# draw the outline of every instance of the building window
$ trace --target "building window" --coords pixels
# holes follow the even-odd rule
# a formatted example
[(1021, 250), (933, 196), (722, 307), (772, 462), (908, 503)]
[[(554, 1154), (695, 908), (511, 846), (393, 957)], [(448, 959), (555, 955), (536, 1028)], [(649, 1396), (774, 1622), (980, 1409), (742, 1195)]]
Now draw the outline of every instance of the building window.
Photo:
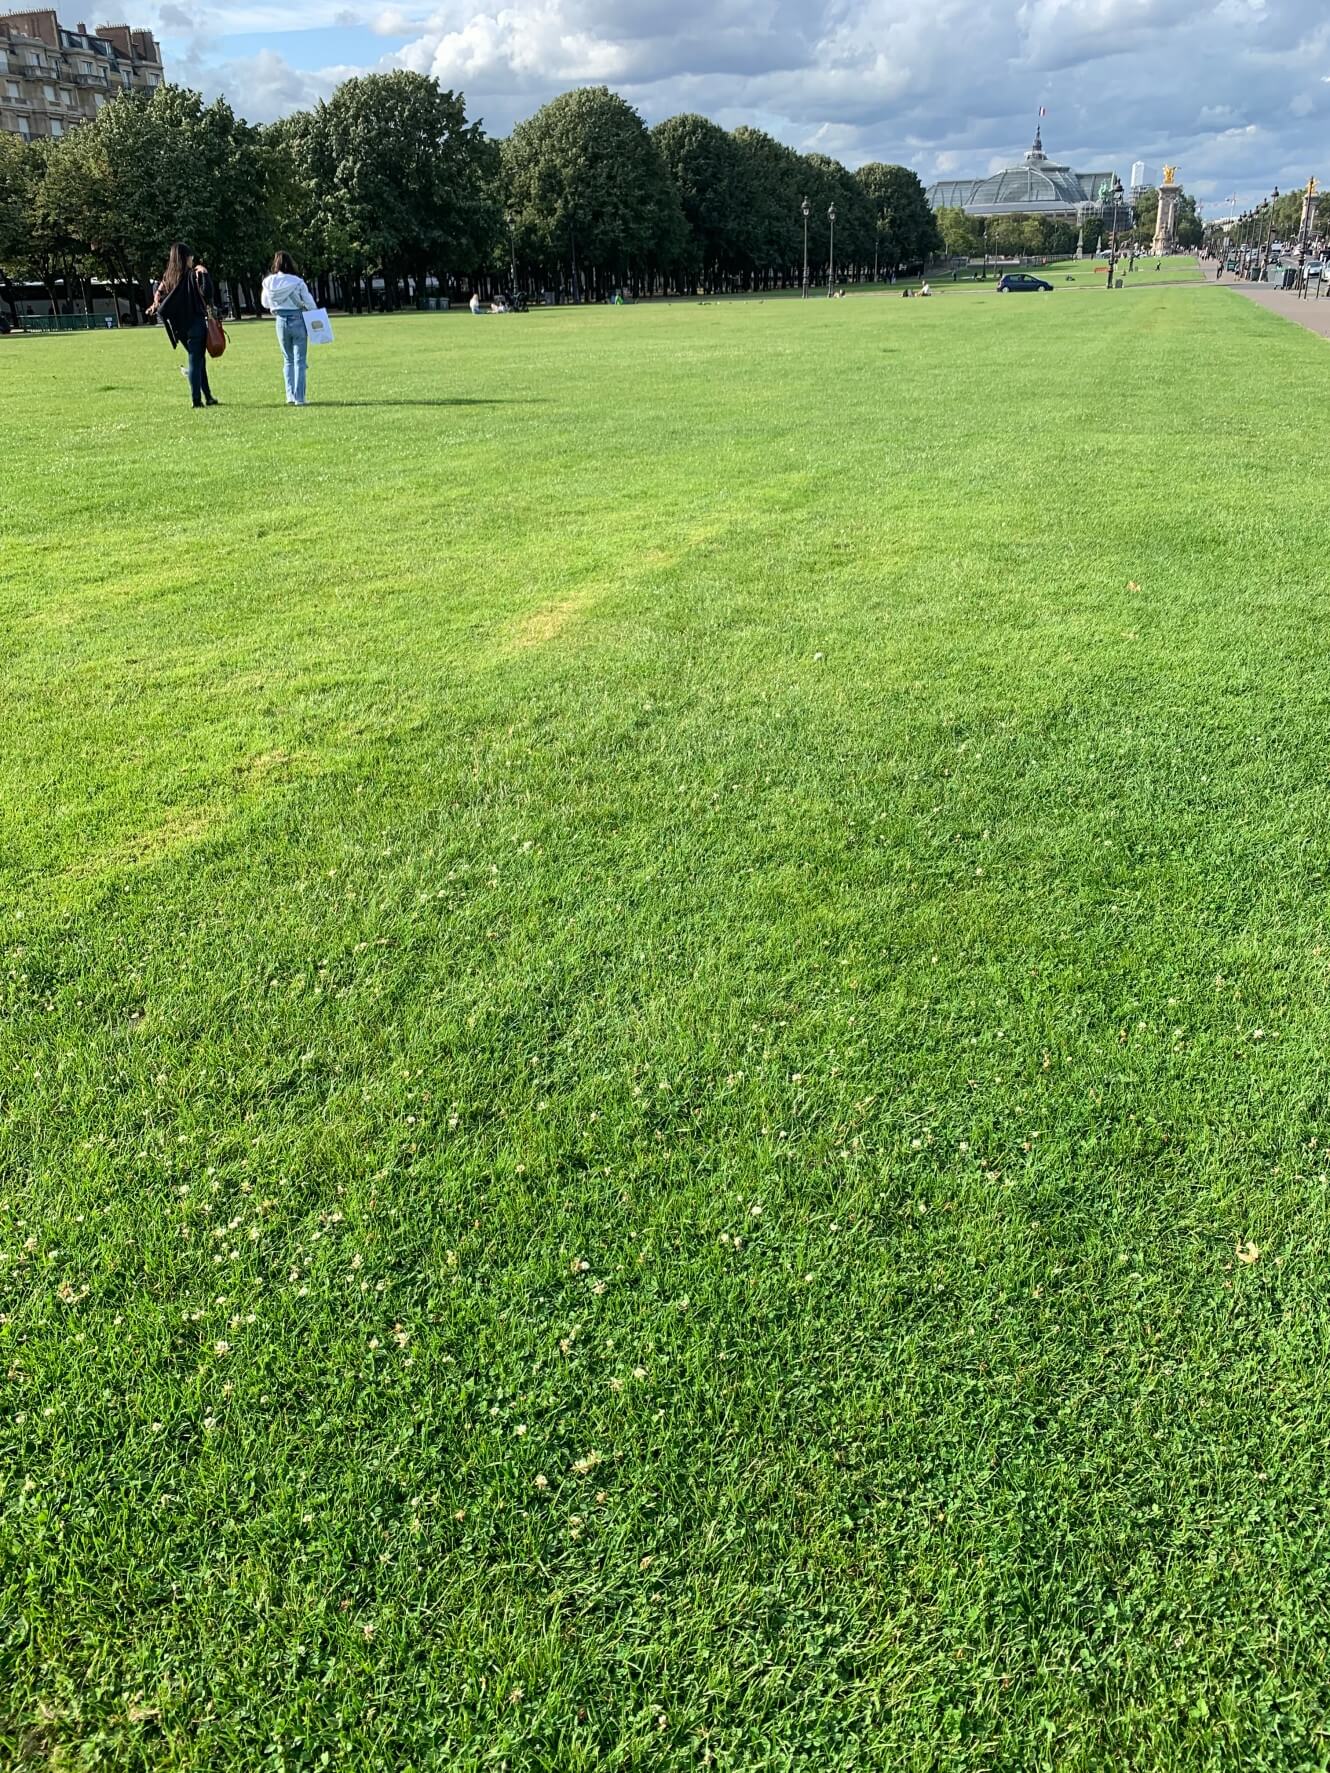
[(63, 133), (63, 124), (57, 120), (53, 119), (50, 122), (50, 133), (53, 138), (59, 138)]
[(30, 126), (27, 117), (20, 117), (18, 120), (18, 135), (25, 140), (30, 138)]
[(19, 83), (14, 80), (7, 80), (5, 84), (6, 96), (12, 99), (18, 99), (21, 95), (21, 89)]
[(55, 89), (49, 84), (43, 85), (43, 96), (49, 104), (58, 104), (59, 100)]

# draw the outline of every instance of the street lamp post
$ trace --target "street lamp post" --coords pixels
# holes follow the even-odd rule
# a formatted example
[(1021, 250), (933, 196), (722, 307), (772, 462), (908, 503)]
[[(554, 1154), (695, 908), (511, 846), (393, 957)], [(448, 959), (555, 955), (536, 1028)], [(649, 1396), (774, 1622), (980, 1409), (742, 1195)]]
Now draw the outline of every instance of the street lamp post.
[(833, 202), (828, 209), (828, 216), (830, 232), (828, 276), (828, 285), (827, 292), (829, 297), (833, 295), (834, 273), (834, 232), (836, 216), (836, 210)]
[(809, 292), (808, 241), (808, 224), (811, 208), (809, 201), (805, 195), (801, 204), (801, 211), (803, 219), (803, 268), (801, 294), (802, 299), (807, 299)]
[(1275, 210), (1279, 196), (1279, 191), (1276, 185), (1268, 202), (1267, 223), (1262, 255), (1260, 279), (1265, 282), (1268, 274)]
[(1112, 218), (1110, 236), (1110, 248), (1107, 287), (1111, 290), (1114, 284), (1114, 274), (1117, 256), (1118, 213), (1120, 200), (1123, 194), (1123, 188), (1119, 177), (1115, 174), (1108, 192), (1112, 202)]

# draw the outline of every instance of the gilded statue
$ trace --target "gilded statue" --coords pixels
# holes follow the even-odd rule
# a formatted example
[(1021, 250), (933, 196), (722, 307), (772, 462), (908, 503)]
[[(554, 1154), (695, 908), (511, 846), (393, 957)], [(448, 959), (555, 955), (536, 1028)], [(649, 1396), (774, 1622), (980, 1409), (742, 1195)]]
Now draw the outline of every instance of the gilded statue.
[(1176, 166), (1166, 164), (1163, 169), (1163, 183), (1167, 185), (1175, 183), (1177, 169)]

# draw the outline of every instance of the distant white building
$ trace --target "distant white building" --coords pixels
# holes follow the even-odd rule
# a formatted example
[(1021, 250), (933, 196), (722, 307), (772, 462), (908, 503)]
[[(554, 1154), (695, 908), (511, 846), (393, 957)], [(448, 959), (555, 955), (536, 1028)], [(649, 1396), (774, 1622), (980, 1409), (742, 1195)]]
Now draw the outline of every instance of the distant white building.
[(1137, 160), (1132, 164), (1130, 178), (1130, 187), (1133, 194), (1140, 191), (1145, 187), (1146, 179), (1146, 166), (1144, 162)]

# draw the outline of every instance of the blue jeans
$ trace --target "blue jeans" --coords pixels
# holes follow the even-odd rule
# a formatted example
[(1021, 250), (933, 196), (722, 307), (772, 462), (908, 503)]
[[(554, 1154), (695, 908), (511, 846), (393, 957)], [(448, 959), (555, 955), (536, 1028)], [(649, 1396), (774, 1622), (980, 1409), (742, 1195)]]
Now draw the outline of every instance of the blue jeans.
[(205, 400), (212, 398), (208, 379), (206, 345), (207, 324), (205, 316), (201, 315), (192, 320), (184, 340), (186, 350), (192, 403), (196, 407), (204, 404)]
[(308, 338), (302, 311), (278, 311), (275, 316), (278, 336), (283, 355), (285, 389), (288, 402), (304, 403), (306, 390), (306, 369)]

